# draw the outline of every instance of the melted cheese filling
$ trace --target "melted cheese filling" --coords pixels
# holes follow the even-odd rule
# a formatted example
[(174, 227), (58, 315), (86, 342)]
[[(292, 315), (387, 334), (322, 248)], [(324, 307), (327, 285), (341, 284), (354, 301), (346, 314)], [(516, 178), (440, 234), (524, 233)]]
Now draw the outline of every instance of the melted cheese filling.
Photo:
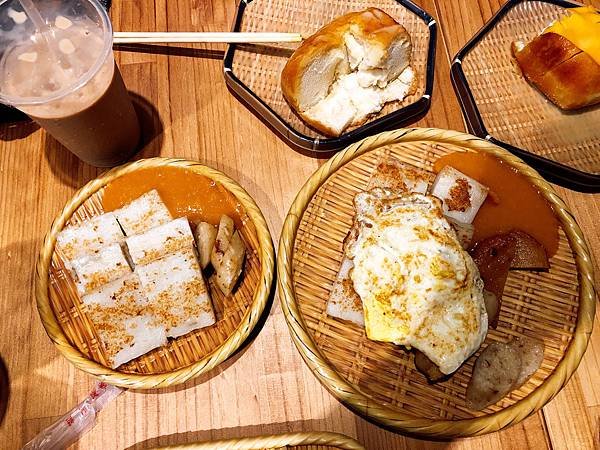
[(581, 50), (588, 54), (600, 65), (600, 15), (599, 11), (590, 6), (569, 9), (570, 15), (565, 17), (560, 20), (553, 23), (542, 32), (547, 33), (552, 32), (560, 35), (567, 39)]

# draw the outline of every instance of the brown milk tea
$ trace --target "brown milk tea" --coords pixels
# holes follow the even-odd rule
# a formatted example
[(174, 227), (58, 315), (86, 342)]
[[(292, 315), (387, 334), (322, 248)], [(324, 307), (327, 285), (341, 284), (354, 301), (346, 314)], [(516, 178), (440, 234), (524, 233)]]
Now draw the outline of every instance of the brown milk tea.
[(58, 14), (49, 30), (53, 36), (45, 36), (37, 33), (4, 53), (0, 62), (0, 91), (12, 97), (28, 100), (27, 104), (17, 106), (25, 112), (64, 145), (81, 159), (93, 165), (105, 167), (116, 165), (126, 160), (135, 151), (140, 139), (140, 129), (138, 119), (112, 54), (102, 55), (106, 52), (103, 30), (97, 23), (85, 18), (71, 19)]

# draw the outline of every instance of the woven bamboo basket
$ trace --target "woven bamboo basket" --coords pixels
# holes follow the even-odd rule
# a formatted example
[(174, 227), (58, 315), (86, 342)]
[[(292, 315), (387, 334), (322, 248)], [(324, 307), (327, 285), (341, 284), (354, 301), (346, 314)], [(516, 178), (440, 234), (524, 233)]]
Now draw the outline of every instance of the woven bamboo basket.
[(165, 447), (161, 447), (162, 450), (276, 450), (364, 450), (363, 446), (353, 439), (342, 434), (327, 432), (302, 432), (298, 433), (291, 433), (235, 439), (202, 442), (196, 443)]
[[(82, 187), (67, 204), (55, 220), (42, 245), (36, 269), (36, 297), (39, 314), (47, 333), (60, 352), (78, 368), (110, 384), (137, 389), (159, 388), (181, 383), (209, 371), (234, 353), (242, 344), (256, 325), (266, 305), (272, 282), (274, 267), (274, 254), (272, 242), (264, 217), (255, 202), (242, 187), (223, 173), (195, 162), (181, 159), (153, 158), (138, 161), (115, 168)], [(215, 181), (232, 194), (239, 203), (242, 226), (240, 231), (248, 252), (241, 281), (232, 296), (225, 298), (210, 278), (208, 284), (218, 320), (216, 324), (170, 341), (167, 345), (152, 351), (114, 370), (104, 365), (105, 357), (96, 332), (86, 316), (84, 307), (60, 257), (54, 251), (57, 235), (66, 225), (77, 223), (102, 212), (102, 197), (105, 186), (117, 178), (140, 169), (153, 168), (162, 166), (174, 166), (193, 171)]]
[[(293, 340), (306, 363), (329, 391), (354, 411), (389, 429), (426, 437), (448, 438), (489, 433), (518, 422), (543, 406), (563, 387), (578, 365), (587, 345), (592, 328), (595, 306), (592, 262), (583, 236), (574, 218), (549, 184), (521, 160), (489, 142), (467, 134), (445, 130), (412, 128), (379, 134), (352, 145), (325, 163), (308, 181), (297, 196), (285, 221), (279, 245), (278, 266), (282, 306)], [(407, 164), (431, 171), (433, 162), (443, 155), (454, 151), (491, 153), (514, 167), (531, 181), (552, 206), (561, 226), (558, 253), (550, 259), (551, 268), (548, 272), (512, 271), (505, 288), (499, 326), (488, 333), (485, 344), (495, 340), (505, 341), (513, 336), (534, 336), (545, 341), (545, 355), (541, 367), (527, 383), (481, 413), (466, 408), (465, 392), (475, 358), (471, 358), (447, 381), (431, 386), (415, 368), (410, 353), (398, 346), (368, 340), (361, 327), (327, 316), (326, 303), (342, 257), (342, 242), (351, 226), (353, 211), (352, 200), (355, 194), (366, 187), (370, 175), (381, 157), (392, 155)]]

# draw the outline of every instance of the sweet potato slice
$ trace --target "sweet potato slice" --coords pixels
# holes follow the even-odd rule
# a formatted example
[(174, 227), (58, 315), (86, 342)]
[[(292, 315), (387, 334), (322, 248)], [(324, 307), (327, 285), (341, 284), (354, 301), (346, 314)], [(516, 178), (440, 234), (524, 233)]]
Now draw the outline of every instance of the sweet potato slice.
[(194, 234), (198, 251), (200, 263), (203, 270), (210, 264), (211, 253), (214, 246), (217, 234), (217, 228), (210, 224), (205, 222), (200, 222), (197, 226)]
[(471, 255), (478, 268), (486, 290), (496, 296), (497, 307), (493, 317), (488, 317), (488, 323), (492, 328), (496, 328), (502, 300), (502, 296), (510, 267), (516, 251), (516, 241), (510, 234), (504, 234), (491, 237), (477, 243), (473, 249)]
[(522, 368), (522, 361), (521, 352), (509, 344), (494, 342), (484, 349), (475, 363), (472, 376), (467, 387), (466, 396), (467, 406), (474, 410), (481, 410), (488, 406), (497, 402), (509, 393), (515, 386), (519, 378)]
[(435, 382), (439, 381), (447, 376), (439, 370), (438, 366), (433, 363), (425, 354), (418, 350), (414, 349), (415, 356), (414, 360), (415, 366), (430, 382)]
[(216, 283), (224, 295), (230, 295), (242, 271), (245, 254), (245, 247), (238, 231), (235, 231), (230, 240), (230, 244), (225, 251), (222, 258), (221, 264), (217, 270), (216, 268), (217, 274)]
[(544, 355), (544, 345), (541, 341), (527, 337), (519, 337), (512, 340), (507, 343), (510, 345), (516, 350), (520, 352), (522, 361), (522, 367), (514, 388), (515, 389), (522, 385), (538, 370), (542, 363)]
[(548, 270), (549, 264), (545, 249), (537, 240), (528, 234), (520, 230), (514, 230), (509, 233), (515, 239), (516, 245), (515, 254), (510, 266), (511, 269), (538, 270)]
[(468, 407), (475, 410), (480, 410), (498, 401), (513, 390), (518, 388), (526, 382), (538, 369), (543, 361), (544, 345), (541, 341), (527, 337), (517, 337), (506, 343), (493, 342), (482, 352), (476, 361), (471, 379), (467, 387), (466, 398)]
[(222, 263), (223, 256), (229, 245), (234, 232), (234, 220), (225, 215), (221, 215), (220, 221), (213, 248), (211, 254), (210, 260), (214, 268), (218, 272)]

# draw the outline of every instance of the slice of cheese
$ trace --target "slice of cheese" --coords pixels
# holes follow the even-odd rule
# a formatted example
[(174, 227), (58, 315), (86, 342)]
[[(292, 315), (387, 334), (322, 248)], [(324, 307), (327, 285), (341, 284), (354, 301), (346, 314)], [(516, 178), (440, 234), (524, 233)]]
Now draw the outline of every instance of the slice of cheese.
[(572, 8), (568, 10), (571, 14), (553, 23), (542, 32), (547, 33), (552, 32), (560, 35), (567, 39), (577, 47), (592, 57), (596, 63), (600, 64), (600, 12), (591, 6)]

